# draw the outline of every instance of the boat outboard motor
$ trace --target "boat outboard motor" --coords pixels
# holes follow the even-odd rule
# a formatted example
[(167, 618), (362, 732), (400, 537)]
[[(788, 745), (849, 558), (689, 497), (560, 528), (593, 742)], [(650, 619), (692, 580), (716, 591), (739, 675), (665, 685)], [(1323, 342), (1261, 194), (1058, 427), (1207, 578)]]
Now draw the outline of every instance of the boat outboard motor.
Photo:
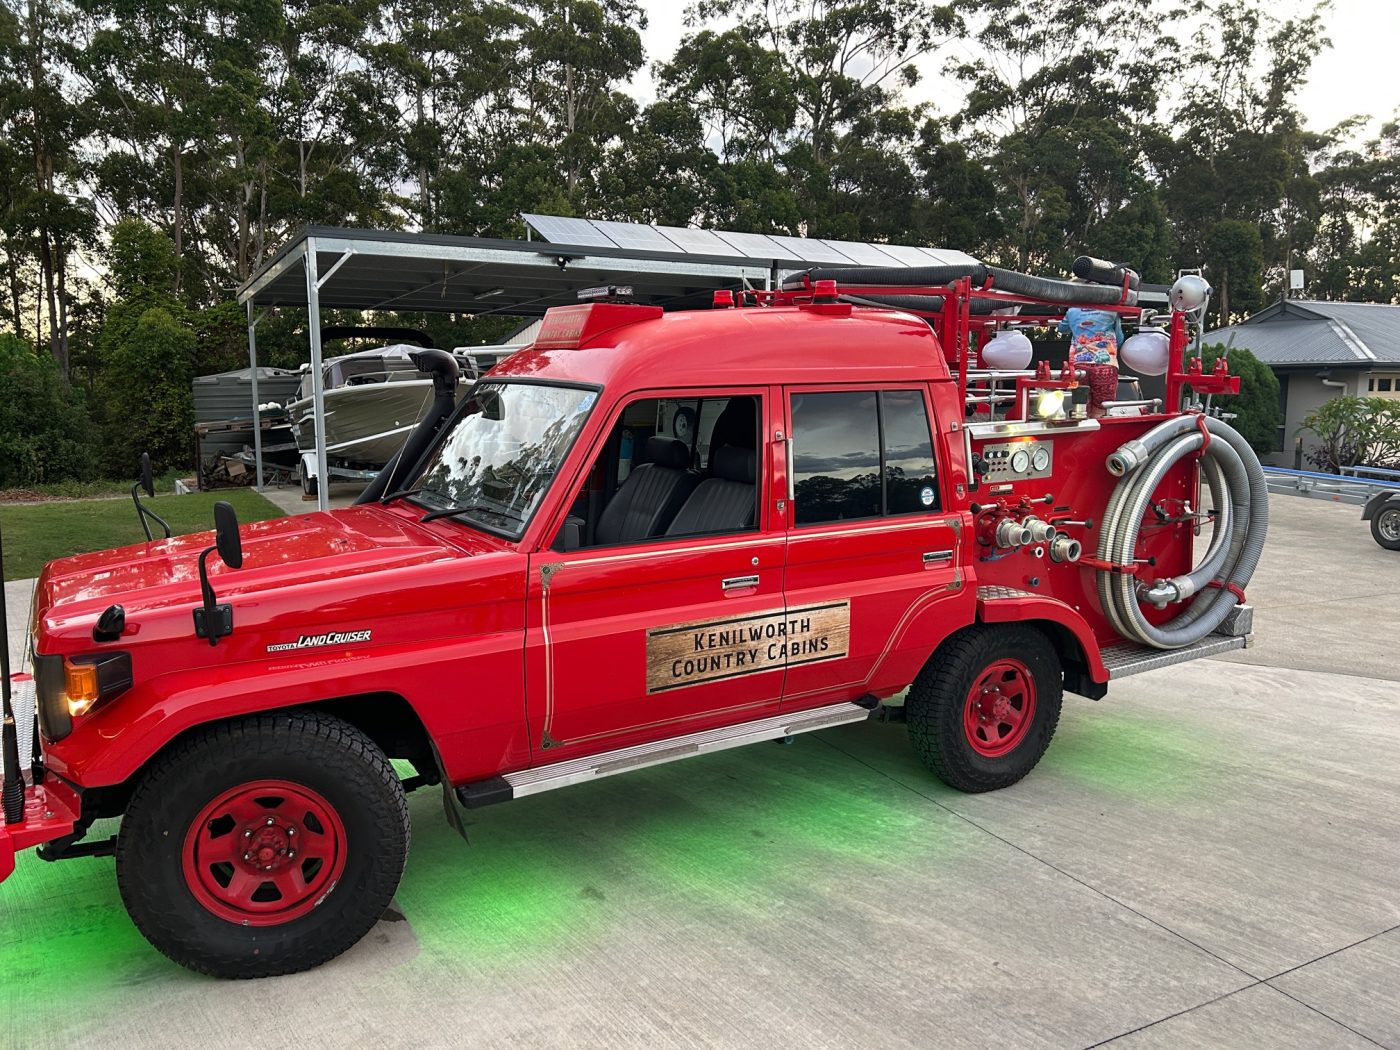
[(430, 374), (433, 380), (435, 398), (426, 416), (410, 434), (404, 444), (355, 501), (357, 505), (377, 501), (386, 493), (395, 492), (407, 478), (408, 473), (425, 452), (456, 405), (460, 369), (454, 355), (439, 349), (421, 349), (410, 354), (410, 358), (420, 372)]

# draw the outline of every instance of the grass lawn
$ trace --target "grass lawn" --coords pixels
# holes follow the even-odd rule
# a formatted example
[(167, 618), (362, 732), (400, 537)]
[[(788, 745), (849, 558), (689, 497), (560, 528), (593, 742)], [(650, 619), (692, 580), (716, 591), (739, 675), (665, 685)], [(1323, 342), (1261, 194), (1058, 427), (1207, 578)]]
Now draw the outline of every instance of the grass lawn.
[[(5, 580), (35, 577), (45, 563), (59, 557), (129, 545), (145, 539), (130, 499), (98, 499), (23, 505), (0, 505), (0, 532), (3, 536)], [(161, 495), (143, 502), (168, 522), (176, 535), (213, 529), (213, 503), (221, 499), (230, 502), (237, 510), (240, 523), (282, 517), (281, 510), (252, 489), (237, 489), (186, 495)]]

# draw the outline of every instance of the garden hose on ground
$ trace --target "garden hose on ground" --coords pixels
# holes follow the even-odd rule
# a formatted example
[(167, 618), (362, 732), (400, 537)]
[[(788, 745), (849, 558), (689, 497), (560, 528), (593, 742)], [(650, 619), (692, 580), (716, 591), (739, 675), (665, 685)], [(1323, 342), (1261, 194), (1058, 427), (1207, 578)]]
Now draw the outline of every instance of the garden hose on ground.
[[(1161, 649), (1175, 649), (1198, 642), (1214, 631), (1237, 604), (1260, 559), (1268, 524), (1268, 497), (1266, 480), (1255, 452), (1232, 427), (1213, 417), (1189, 414), (1166, 421), (1138, 439), (1125, 443), (1107, 458), (1108, 470), (1123, 480), (1115, 487), (1103, 516), (1097, 555), (1100, 561), (1116, 565), (1134, 564), (1139, 533), (1156, 487), (1180, 458), (1198, 454), (1215, 511), (1211, 541), (1204, 557), (1190, 573), (1168, 579), (1142, 583), (1132, 574), (1101, 569), (1097, 574), (1098, 593), (1103, 610), (1121, 636)], [(1191, 599), (1196, 596), (1181, 614), (1160, 625), (1150, 624), (1142, 612), (1143, 601), (1163, 606)]]

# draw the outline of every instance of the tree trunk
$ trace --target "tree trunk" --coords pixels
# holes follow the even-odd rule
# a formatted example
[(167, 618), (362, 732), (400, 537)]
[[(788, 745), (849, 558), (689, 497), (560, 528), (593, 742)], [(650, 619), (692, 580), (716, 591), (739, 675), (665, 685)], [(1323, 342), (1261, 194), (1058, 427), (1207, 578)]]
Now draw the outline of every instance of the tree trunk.
[(40, 231), (40, 259), (45, 301), (47, 308), (49, 327), (49, 346), (51, 354), (58, 365), (61, 374), (66, 378), (67, 374), (66, 348), (60, 344), (57, 317), (57, 294), (55, 284), (54, 254), (48, 229), (46, 224)]
[(7, 273), (8, 286), (11, 300), (11, 314), (16, 334), (22, 339), (24, 335), (23, 326), (22, 299), (19, 274), (19, 261), (12, 248), (7, 245), (6, 251)]
[(57, 299), (58, 311), (57, 319), (58, 361), (62, 376), (67, 380), (70, 369), (68, 319), (68, 295), (66, 287), (66, 253), (61, 246), (56, 246)]
[(243, 139), (240, 135), (236, 140), (236, 158), (239, 171), (244, 175), (239, 203), (237, 221), (237, 252), (236, 269), (240, 285), (245, 280), (251, 271), (250, 252), (250, 226), (249, 213), (255, 188), (254, 180), (246, 173), (246, 152)]
[(173, 158), (174, 197), (173, 204), (173, 237), (176, 262), (175, 289), (177, 293), (181, 292), (184, 268), (184, 255), (183, 169), (181, 148), (173, 146)]

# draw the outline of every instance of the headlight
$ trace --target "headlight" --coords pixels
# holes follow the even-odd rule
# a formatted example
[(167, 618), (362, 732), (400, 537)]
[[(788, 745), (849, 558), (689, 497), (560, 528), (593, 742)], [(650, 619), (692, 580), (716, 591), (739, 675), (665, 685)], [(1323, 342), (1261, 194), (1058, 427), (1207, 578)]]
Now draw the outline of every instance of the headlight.
[(1065, 395), (1064, 391), (1060, 389), (1046, 389), (1039, 391), (1034, 400), (1033, 407), (1034, 414), (1042, 419), (1061, 418), (1063, 414)]

